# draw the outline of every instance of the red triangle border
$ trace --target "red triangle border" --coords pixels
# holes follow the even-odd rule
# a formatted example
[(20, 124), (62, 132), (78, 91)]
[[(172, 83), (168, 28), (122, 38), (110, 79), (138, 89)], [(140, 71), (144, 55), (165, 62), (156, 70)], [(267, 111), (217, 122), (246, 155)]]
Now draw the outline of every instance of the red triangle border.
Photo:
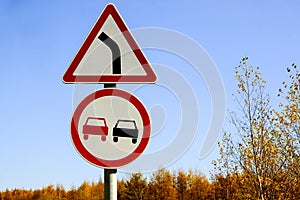
[[(154, 83), (157, 79), (156, 75), (136, 42), (133, 37), (117, 10), (113, 4), (108, 4), (102, 12), (100, 16), (90, 32), (65, 73), (63, 77), (63, 82), (66, 83)], [(91, 75), (92, 76), (84, 75), (74, 75), (75, 70), (78, 66), (94, 40), (105, 22), (109, 16), (110, 14), (115, 21), (120, 30), (127, 41), (144, 70), (147, 75), (101, 75), (97, 76)]]

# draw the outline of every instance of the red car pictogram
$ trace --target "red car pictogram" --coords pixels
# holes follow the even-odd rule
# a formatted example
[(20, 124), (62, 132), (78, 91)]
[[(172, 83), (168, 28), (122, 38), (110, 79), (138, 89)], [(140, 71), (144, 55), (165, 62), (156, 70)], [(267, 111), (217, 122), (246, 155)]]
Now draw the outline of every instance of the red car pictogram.
[(84, 135), (84, 140), (88, 140), (90, 134), (91, 135), (100, 135), (102, 141), (106, 141), (106, 137), (108, 134), (108, 126), (107, 126), (105, 118), (93, 117), (88, 117), (84, 125), (83, 126), (83, 131), (82, 131)]

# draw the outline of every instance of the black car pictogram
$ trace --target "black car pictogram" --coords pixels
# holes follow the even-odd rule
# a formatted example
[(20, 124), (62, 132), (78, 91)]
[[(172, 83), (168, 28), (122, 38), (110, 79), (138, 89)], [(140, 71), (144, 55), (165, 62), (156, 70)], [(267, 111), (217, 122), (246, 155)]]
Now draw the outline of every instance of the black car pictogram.
[[(119, 137), (132, 138), (132, 143), (135, 144), (137, 143), (138, 134), (138, 130), (136, 124), (137, 123), (133, 120), (127, 120), (119, 119), (115, 125), (115, 126), (113, 129), (113, 140), (114, 142), (118, 142), (118, 139)], [(125, 124), (125, 127), (122, 127), (122, 125), (124, 126)]]

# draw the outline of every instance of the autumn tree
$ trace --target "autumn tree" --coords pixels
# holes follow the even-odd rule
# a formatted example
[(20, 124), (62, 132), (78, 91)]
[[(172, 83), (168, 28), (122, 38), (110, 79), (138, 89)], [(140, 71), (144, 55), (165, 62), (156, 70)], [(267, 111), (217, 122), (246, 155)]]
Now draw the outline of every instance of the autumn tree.
[(265, 93), (266, 82), (262, 77), (259, 68), (255, 68), (247, 64), (248, 57), (245, 57), (235, 69), (235, 76), (237, 80), (237, 93), (233, 95), (235, 101), (237, 106), (236, 111), (230, 112), (230, 121), (233, 126), (233, 130), (225, 132), (222, 140), (219, 144), (221, 157), (218, 161), (219, 170), (226, 176), (229, 174), (242, 174), (242, 179), (238, 181), (239, 189), (239, 198), (258, 199), (264, 200), (269, 199), (278, 199), (278, 192), (273, 189), (278, 187), (284, 180), (279, 176), (283, 176), (282, 171), (286, 162), (286, 158), (279, 146), (282, 138), (280, 133), (274, 126), (275, 121), (274, 112), (270, 105), (270, 97)]
[(239, 181), (240, 175), (236, 174), (228, 174), (225, 176), (219, 174), (215, 174), (217, 175), (214, 175), (213, 180), (211, 185), (212, 191), (213, 189), (212, 196), (213, 198), (211, 199), (220, 199), (224, 200), (239, 199), (241, 195), (240, 196), (239, 187)]
[(174, 185), (177, 191), (177, 198), (178, 200), (182, 200), (187, 199), (188, 193), (188, 188), (191, 184), (191, 183), (188, 176), (184, 171), (180, 170), (179, 171), (174, 173), (173, 175), (174, 179)]
[(74, 186), (73, 185), (69, 191), (68, 191), (67, 195), (67, 199), (71, 199), (78, 200), (79, 198), (78, 192), (76, 187)]
[(80, 185), (80, 187), (78, 189), (78, 198), (81, 199), (91, 199), (92, 195), (91, 197), (91, 187), (89, 183), (85, 181)]
[(164, 169), (160, 169), (155, 172), (154, 172), (150, 178), (150, 182), (148, 184), (148, 199), (165, 200), (172, 200), (177, 198), (177, 192), (174, 185), (174, 181), (172, 176), (170, 172)]
[(117, 199), (120, 200), (126, 200), (125, 191), (126, 190), (125, 185), (125, 180), (121, 180), (120, 182), (118, 179), (117, 186)]
[(208, 180), (205, 175), (200, 172), (196, 171), (189, 170), (188, 175), (189, 184), (188, 191), (188, 198), (185, 199), (205, 200), (208, 199), (212, 199), (212, 193), (210, 184)]
[(66, 199), (67, 195), (67, 193), (64, 187), (62, 186), (64, 185), (56, 185), (56, 190), (55, 188), (56, 194), (56, 198), (59, 199)]
[(212, 197), (212, 193), (209, 181), (207, 180), (206, 176), (201, 173), (196, 171), (190, 170), (186, 172), (182, 170), (179, 170), (173, 173), (174, 186), (177, 191), (177, 199), (180, 200), (191, 199), (191, 200), (195, 199), (200, 200), (205, 199), (209, 199)]
[(147, 182), (146, 180), (141, 173), (132, 173), (129, 179), (125, 183), (123, 193), (123, 198), (129, 200), (142, 200), (146, 199), (147, 191)]
[(279, 106), (281, 110), (277, 112), (277, 126), (278, 130), (282, 133), (282, 137), (284, 141), (281, 146), (285, 153), (284, 155), (287, 160), (285, 167), (285, 179), (288, 180), (288, 184), (281, 187), (290, 196), (286, 196), (286, 198), (295, 199), (300, 199), (300, 135), (300, 83), (300, 73), (296, 65), (292, 64), (287, 70), (289, 74), (289, 79), (281, 83), (283, 87), (279, 89), (278, 95), (284, 99), (283, 103), (280, 103)]
[(91, 198), (89, 199), (94, 200), (100, 200), (104, 199), (104, 184), (102, 180), (100, 178), (98, 182), (93, 182), (91, 183), (91, 187), (90, 191), (91, 195), (90, 194)]

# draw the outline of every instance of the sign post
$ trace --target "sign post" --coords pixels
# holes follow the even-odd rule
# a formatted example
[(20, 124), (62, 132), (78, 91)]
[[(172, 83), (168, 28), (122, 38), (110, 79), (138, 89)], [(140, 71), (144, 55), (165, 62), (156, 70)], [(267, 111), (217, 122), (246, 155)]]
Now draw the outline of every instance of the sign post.
[(117, 10), (113, 4), (108, 4), (103, 11), (77, 53), (67, 70), (63, 76), (63, 83), (77, 83), (104, 84), (104, 88), (96, 91), (90, 94), (83, 99), (75, 109), (71, 121), (71, 138), (75, 148), (80, 155), (88, 162), (98, 167), (104, 168), (104, 192), (105, 200), (117, 200), (117, 169), (132, 162), (140, 156), (145, 149), (150, 140), (151, 128), (151, 120), (146, 108), (139, 99), (132, 94), (116, 88), (116, 84), (123, 83), (154, 83), (157, 78), (152, 68), (138, 45)]
[(104, 200), (117, 200), (117, 169), (104, 169)]
[[(117, 169), (106, 169), (105, 167), (104, 172), (104, 200), (117, 200)], [(116, 88), (116, 84), (104, 84), (104, 88)]]

